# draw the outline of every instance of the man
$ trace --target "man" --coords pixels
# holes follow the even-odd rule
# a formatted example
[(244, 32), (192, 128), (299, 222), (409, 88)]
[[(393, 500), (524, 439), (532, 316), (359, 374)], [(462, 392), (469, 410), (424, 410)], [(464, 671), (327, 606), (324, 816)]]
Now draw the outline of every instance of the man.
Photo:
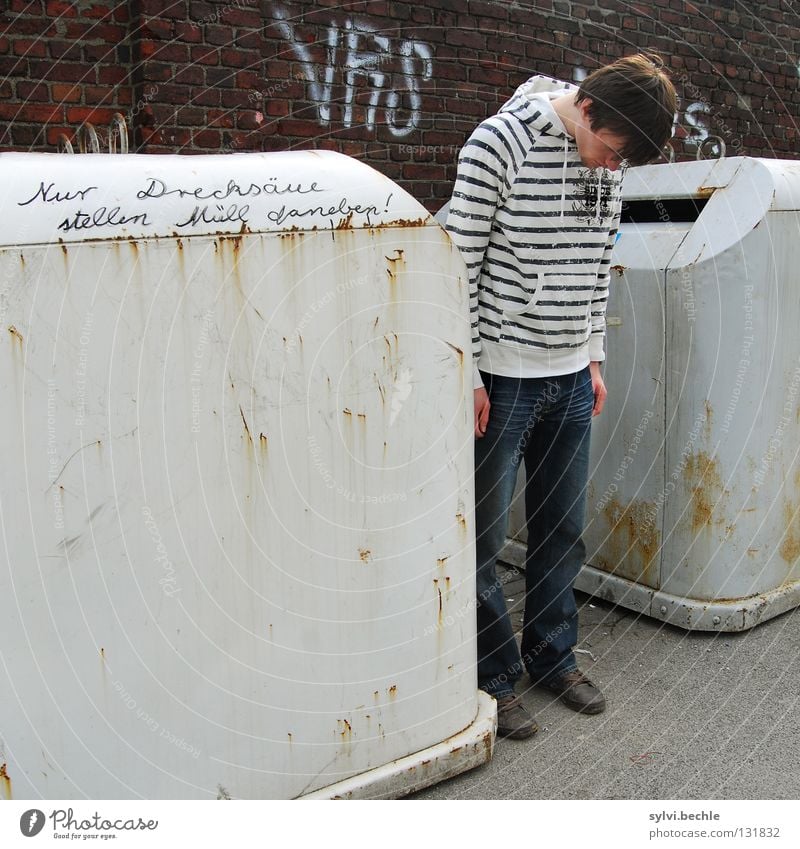
[[(577, 639), (577, 610), (572, 586), (584, 559), (583, 532), (591, 418), (602, 411), (607, 393), (601, 376), (611, 255), (619, 224), (623, 164), (642, 164), (657, 158), (670, 135), (677, 103), (675, 92), (657, 56), (639, 55), (621, 59), (589, 75), (579, 87), (538, 75), (523, 84), (497, 114), (480, 124), (462, 149), (446, 227), (468, 265), (473, 342), (476, 455), (476, 505), (479, 686), (498, 700), (498, 734), (522, 740), (539, 730), (513, 689), (525, 669), (534, 684), (555, 692), (570, 709), (597, 714), (606, 708), (601, 691), (577, 668), (573, 648)], [(526, 473), (525, 501), (528, 538), (525, 609), (520, 653), (494, 565), (504, 542), (518, 467), (524, 457)]]

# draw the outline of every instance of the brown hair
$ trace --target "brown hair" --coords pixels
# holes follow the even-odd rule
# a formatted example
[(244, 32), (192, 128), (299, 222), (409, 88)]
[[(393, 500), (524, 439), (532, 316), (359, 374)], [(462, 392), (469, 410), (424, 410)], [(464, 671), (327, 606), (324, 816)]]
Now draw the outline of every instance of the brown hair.
[(589, 98), (588, 116), (593, 130), (606, 129), (628, 139), (621, 153), (632, 165), (642, 165), (657, 158), (667, 140), (671, 137), (674, 115), (677, 109), (677, 95), (658, 54), (648, 53), (625, 57), (592, 72), (581, 84), (575, 100), (576, 105)]

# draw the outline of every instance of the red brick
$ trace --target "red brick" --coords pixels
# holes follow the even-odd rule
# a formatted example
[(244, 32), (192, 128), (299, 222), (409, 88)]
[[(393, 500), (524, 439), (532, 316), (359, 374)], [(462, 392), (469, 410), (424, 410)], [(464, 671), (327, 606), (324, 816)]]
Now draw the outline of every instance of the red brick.
[(251, 10), (229, 6), (224, 6), (218, 20), (224, 23), (232, 24), (239, 27), (258, 28), (263, 24), (260, 11), (258, 8)]
[(76, 17), (77, 13), (76, 5), (71, 2), (63, 2), (63, 0), (48, 0), (46, 4), (46, 14), (50, 17)]
[(46, 126), (46, 139), (48, 144), (54, 148), (58, 145), (60, 136), (63, 135), (76, 147), (76, 141), (74, 137), (75, 131), (74, 127), (51, 125)]
[(45, 40), (16, 39), (13, 43), (13, 50), (14, 54), (19, 56), (43, 58), (47, 55)]
[(146, 39), (163, 40), (169, 40), (173, 38), (174, 32), (174, 23), (169, 20), (164, 20), (155, 17), (143, 20), (137, 31), (132, 35), (138, 40)]
[(50, 102), (50, 94), (48, 90), (48, 86), (44, 83), (40, 83), (24, 81), (20, 81), (17, 85), (17, 97), (25, 101), (29, 101)]
[(5, 118), (21, 122), (48, 123), (51, 121), (63, 121), (63, 111), (59, 106), (30, 104), (6, 104), (0, 103), (0, 118)]
[(125, 68), (114, 66), (108, 66), (99, 69), (98, 78), (98, 83), (115, 84), (120, 83), (127, 79), (128, 73)]
[(321, 134), (319, 125), (310, 121), (305, 121), (291, 118), (287, 118), (279, 121), (278, 131), (282, 134), (288, 136), (296, 136), (309, 137)]
[(192, 43), (202, 43), (204, 36), (202, 28), (194, 22), (179, 21), (181, 22), (175, 22), (174, 27), (175, 38), (181, 42)]
[(229, 67), (244, 68), (250, 68), (259, 67), (261, 60), (261, 56), (255, 51), (238, 50), (231, 48), (222, 48), (220, 52), (222, 64)]
[(49, 40), (48, 45), (51, 56), (56, 59), (67, 60), (75, 60), (80, 61), (82, 57), (82, 52), (80, 42), (72, 41)]
[(214, 48), (203, 46), (191, 47), (191, 61), (199, 64), (211, 66), (219, 65), (219, 58), (218, 51)]
[(214, 24), (207, 24), (205, 27), (205, 40), (209, 45), (228, 46), (234, 44), (234, 28), (230, 26), (226, 26)]
[(97, 126), (100, 126), (109, 124), (113, 116), (115, 110), (106, 108), (96, 108), (89, 106), (71, 106), (66, 109), (67, 121), (71, 123), (81, 123), (87, 121)]
[(165, 44), (159, 45), (153, 54), (153, 58), (161, 62), (182, 63), (188, 61), (190, 48), (187, 45), (175, 42), (171, 42)]
[(208, 109), (206, 116), (209, 128), (234, 128), (234, 112), (229, 110)]
[(91, 105), (98, 106), (106, 104), (109, 105), (115, 103), (115, 93), (113, 89), (105, 86), (87, 86), (84, 90), (84, 95), (86, 103)]
[(192, 142), (199, 147), (214, 149), (218, 149), (221, 145), (221, 136), (218, 130), (207, 130), (209, 129), (194, 133)]

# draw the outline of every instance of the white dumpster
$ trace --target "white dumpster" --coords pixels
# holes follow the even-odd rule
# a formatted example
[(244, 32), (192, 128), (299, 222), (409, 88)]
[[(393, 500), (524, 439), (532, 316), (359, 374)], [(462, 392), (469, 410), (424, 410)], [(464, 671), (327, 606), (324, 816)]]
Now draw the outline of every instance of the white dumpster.
[(476, 690), (470, 349), (465, 268), (445, 234), (408, 194), (363, 164), (330, 152), (191, 157), (13, 154), (1, 155), (3, 229), (0, 245), (0, 384), (3, 394), (0, 433), (5, 454), (0, 490), (3, 548), (0, 576), (0, 752), (5, 794), (20, 798), (270, 798), (401, 795), (490, 759), (494, 735), (494, 703)]
[[(800, 163), (748, 157), (632, 168), (625, 179), (622, 235), (614, 251), (605, 376), (610, 396), (604, 412), (593, 424), (592, 470), (587, 511), (587, 564), (576, 582), (577, 588), (684, 628), (739, 632), (800, 604), (800, 376), (798, 272), (800, 264)], [(522, 521), (516, 515), (508, 556), (521, 559)]]

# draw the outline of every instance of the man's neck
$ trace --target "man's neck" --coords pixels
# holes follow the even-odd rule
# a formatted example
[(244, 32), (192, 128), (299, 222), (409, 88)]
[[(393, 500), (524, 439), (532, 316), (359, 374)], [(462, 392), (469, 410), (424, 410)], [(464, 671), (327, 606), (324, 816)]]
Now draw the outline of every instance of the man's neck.
[(575, 103), (576, 93), (562, 95), (551, 102), (552, 107), (562, 122), (568, 135), (575, 138), (575, 125), (580, 116), (579, 108)]

